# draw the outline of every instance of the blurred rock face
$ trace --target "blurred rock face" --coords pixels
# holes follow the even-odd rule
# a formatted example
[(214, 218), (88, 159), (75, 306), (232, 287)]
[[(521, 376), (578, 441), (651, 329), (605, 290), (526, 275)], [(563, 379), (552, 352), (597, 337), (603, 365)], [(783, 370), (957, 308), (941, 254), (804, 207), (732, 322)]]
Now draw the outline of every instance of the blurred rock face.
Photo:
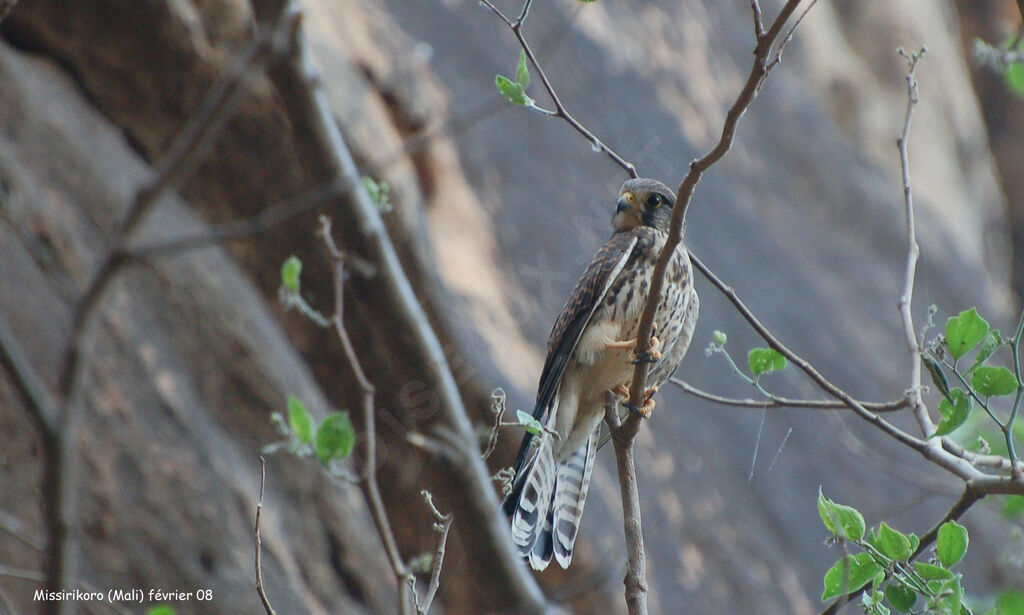
[[(921, 326), (928, 304), (939, 306), (939, 320), (976, 303), (996, 323), (1008, 319), (1006, 211), (949, 3), (906, 0), (895, 4), (819, 3), (805, 20), (740, 129), (734, 150), (701, 182), (689, 213), (686, 243), (729, 283), (778, 335), (840, 385), (866, 400), (901, 397), (909, 368), (896, 311), (905, 255), (904, 213), (895, 143), (905, 108), (904, 64), (894, 48), (930, 48), (918, 73), (922, 93), (910, 144), (922, 257), (915, 313)], [(443, 332), (468, 399), (478, 399), (498, 385), (510, 392), (510, 407), (529, 409), (550, 325), (584, 264), (609, 233), (616, 189), (625, 175), (565, 125), (504, 103), (493, 89), (495, 73), (511, 74), (520, 52), (507, 28), (475, 2), (307, 2), (305, 22), (343, 131), (365, 171), (392, 184), (396, 209), (386, 217), (419, 292)], [(839, 555), (823, 546), (813, 501), (819, 484), (833, 499), (857, 504), (868, 516), (920, 534), (944, 512), (958, 486), (844, 413), (782, 411), (766, 413), (713, 407), (666, 389), (638, 445), (654, 612), (809, 613), (815, 611), (822, 573)], [(726, 111), (749, 71), (753, 19), (742, 2), (538, 3), (525, 30), (569, 110), (645, 174), (676, 185), (692, 159), (715, 143)], [(244, 2), (154, 2), (124, 23), (107, 18), (108, 2), (78, 3), (70, 13), (57, 2), (22, 2), (2, 27), (7, 41), (39, 55), (49, 71), (6, 71), (24, 84), (25, 100), (46, 100), (59, 65), (76, 79), (65, 91), (91, 110), (65, 112), (125, 136), (135, 150), (98, 150), (92, 163), (128, 159), (142, 169), (156, 159), (251, 30), (253, 10)], [(311, 480), (294, 486), (294, 512), (308, 523), (281, 522), (278, 588), (297, 612), (320, 612), (341, 600), (373, 613), (388, 608), (381, 557), (366, 571), (357, 560), (373, 552), (372, 529), (355, 492), (323, 502)], [(245, 356), (301, 352), (323, 391), (296, 362), (287, 384), (267, 386), (264, 364), (226, 374), (185, 360), (196, 347), (168, 345), (184, 383), (199, 369), (210, 379), (194, 385), (200, 416), (213, 415), (223, 434), (221, 467), (241, 468), (271, 436), (262, 420), (282, 387), (298, 385), (343, 407), (355, 398), (322, 334), (273, 317), (254, 297), (264, 345)], [(181, 191), (194, 210), (213, 221), (247, 216), (308, 187), (272, 91), (261, 81), (209, 159)], [(622, 550), (614, 463), (602, 452), (572, 570), (541, 578), (552, 593), (584, 613), (621, 609)], [(430, 546), (429, 519), (407, 505), (424, 485), (443, 491), (442, 482), (396, 433), (384, 430), (386, 494), (404, 552), (412, 556)], [(116, 546), (117, 528), (158, 526), (190, 552), (206, 552), (209, 535), (173, 530), (198, 523), (128, 501), (97, 511), (119, 476), (110, 468), (111, 482), (88, 487), (85, 523), (109, 528), (89, 540)], [(405, 416), (401, 385), (416, 376), (358, 293), (351, 293), (352, 312), (365, 324), (357, 335), (378, 378), (379, 403), (411, 429), (421, 417)], [(316, 261), (311, 218), (233, 249), (232, 256), (266, 299), (274, 299), (274, 273), (289, 252)], [(482, 612), (495, 592), (458, 547), (473, 531), (456, 525), (457, 537), (445, 569), (444, 607), (451, 612)], [(726, 332), (735, 357), (761, 343), (710, 286), (699, 280), (703, 312), (694, 345), (706, 345), (714, 328)], [(998, 559), (1000, 530), (982, 510), (966, 517), (973, 535), (968, 577), (983, 592)], [(109, 549), (89, 564), (89, 577), (113, 584), (134, 568), (140, 583), (164, 584), (170, 567), (132, 565), (147, 553)], [(750, 394), (720, 359), (694, 351), (677, 374), (702, 388), (739, 398)], [(234, 492), (233, 544), (246, 542), (252, 476), (250, 468), (211, 475), (203, 493)], [(152, 447), (127, 448), (116, 464), (107, 455), (132, 433), (96, 430), (95, 466), (155, 468)], [(61, 271), (80, 287), (105, 236), (93, 229), (87, 252), (70, 240), (59, 244)], [(67, 214), (26, 199), (11, 219), (16, 236)], [(242, 555), (216, 561), (226, 592), (245, 585), (251, 568)], [(87, 142), (74, 123), (50, 121), (36, 146)], [(803, 397), (821, 396), (791, 370), (770, 380), (772, 391)], [(245, 422), (225, 409), (221, 390), (258, 390)], [(201, 460), (212, 451), (166, 427), (151, 433)], [(17, 112), (33, 114), (29, 103), (0, 106), (6, 136), (16, 133)], [(205, 564), (174, 567), (175, 578), (192, 581), (211, 575)], [(54, 334), (43, 343), (41, 369), (51, 369), (61, 340)], [(159, 317), (171, 338), (204, 329)], [(491, 462), (508, 464), (517, 436), (509, 433)], [(135, 180), (111, 172), (114, 193), (126, 199)], [(81, 196), (66, 206), (90, 213), (103, 197)], [(100, 346), (105, 356), (122, 358), (131, 341)], [(113, 228), (117, 207), (94, 213), (103, 229)], [(100, 398), (87, 413), (98, 425), (110, 411)], [(54, 293), (52, 280), (33, 273), (33, 291)], [(310, 293), (330, 297), (327, 281), (312, 274)], [(203, 319), (195, 319), (237, 336), (232, 320)], [(113, 368), (94, 377), (109, 388), (121, 382)], [(41, 188), (46, 179), (23, 174), (24, 192)], [(14, 299), (0, 304), (3, 314), (26, 316)], [(26, 482), (25, 473), (3, 471), (0, 483)], [(134, 410), (142, 420), (160, 405), (139, 403)], [(131, 288), (127, 296), (160, 292), (144, 285)], [(536, 74), (530, 94), (546, 105)], [(181, 489), (171, 481), (161, 495), (172, 497)], [(4, 59), (23, 55), (4, 44)], [(27, 249), (11, 239), (12, 255)], [(70, 156), (69, 170), (87, 162)], [(213, 299), (202, 310), (223, 311)], [(491, 419), (478, 403), (480, 423)]]

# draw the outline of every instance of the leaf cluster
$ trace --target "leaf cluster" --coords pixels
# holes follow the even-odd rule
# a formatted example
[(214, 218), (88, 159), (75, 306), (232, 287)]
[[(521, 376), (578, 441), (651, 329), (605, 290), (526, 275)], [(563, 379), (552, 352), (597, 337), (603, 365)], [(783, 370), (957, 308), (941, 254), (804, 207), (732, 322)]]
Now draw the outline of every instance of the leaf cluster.
[[(926, 613), (938, 615), (973, 615), (973, 611), (964, 603), (964, 593), (961, 581), (962, 575), (952, 569), (963, 559), (969, 544), (968, 530), (957, 522), (950, 521), (940, 526), (930, 562), (912, 562), (920, 547), (920, 539), (913, 533), (905, 534), (883, 522), (876, 528), (867, 528), (862, 514), (855, 508), (830, 501), (819, 489), (817, 505), (820, 518), (834, 540), (856, 545), (861, 551), (844, 555), (825, 573), (822, 601), (828, 600), (862, 589), (861, 604), (864, 613), (872, 615), (889, 615), (894, 611), (901, 613)], [(1014, 611), (1000, 611), (993, 609), (984, 615), (1019, 615)]]
[[(976, 407), (981, 407), (1009, 434), (1019, 404), (1022, 385), (1015, 373), (1005, 366), (988, 364), (997, 350), (1005, 346), (1012, 346), (1014, 340), (1006, 340), (998, 329), (992, 329), (987, 321), (973, 307), (947, 320), (943, 334), (935, 339), (922, 355), (922, 360), (934, 386), (943, 397), (939, 404), (940, 420), (932, 437), (948, 435), (966, 423)], [(997, 420), (990, 399), (1017, 395), (1007, 423)], [(965, 370), (959, 361), (974, 351), (973, 359)], [(950, 386), (950, 379), (954, 380), (958, 386)]]
[(495, 78), (495, 84), (499, 92), (511, 103), (522, 106), (534, 106), (534, 100), (525, 93), (527, 87), (529, 86), (531, 79), (527, 65), (527, 61), (525, 52), (521, 51), (519, 60), (516, 68), (514, 80), (499, 74)]
[(350, 455), (355, 445), (356, 437), (355, 431), (347, 412), (335, 412), (328, 415), (318, 424), (302, 402), (294, 394), (289, 394), (287, 402), (287, 418), (276, 412), (271, 415), (271, 419), (285, 438), (284, 441), (272, 444), (264, 448), (265, 453), (274, 452), (283, 448), (300, 457), (315, 456), (325, 467), (335, 460), (343, 460)]

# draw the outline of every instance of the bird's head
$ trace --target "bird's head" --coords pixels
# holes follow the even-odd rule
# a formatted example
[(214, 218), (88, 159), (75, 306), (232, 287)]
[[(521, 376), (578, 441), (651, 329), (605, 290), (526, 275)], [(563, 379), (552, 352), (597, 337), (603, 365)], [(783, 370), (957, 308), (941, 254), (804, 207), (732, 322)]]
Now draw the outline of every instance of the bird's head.
[(621, 187), (612, 226), (615, 231), (623, 231), (642, 226), (652, 227), (663, 232), (668, 231), (670, 221), (675, 200), (675, 192), (659, 181), (644, 178), (628, 179)]

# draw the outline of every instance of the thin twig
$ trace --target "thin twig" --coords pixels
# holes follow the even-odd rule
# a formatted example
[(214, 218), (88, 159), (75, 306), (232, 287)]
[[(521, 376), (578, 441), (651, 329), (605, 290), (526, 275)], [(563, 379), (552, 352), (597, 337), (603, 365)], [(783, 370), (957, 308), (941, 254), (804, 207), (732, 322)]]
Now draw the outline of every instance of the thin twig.
[(763, 22), (762, 11), (758, 0), (752, 0), (751, 5), (751, 10), (753, 15), (754, 25), (755, 40), (760, 40), (765, 34)]
[(626, 574), (624, 578), (625, 598), (629, 615), (647, 615), (647, 585), (645, 548), (643, 539), (641, 511), (633, 451), (633, 445), (640, 425), (639, 421), (620, 421), (618, 413), (618, 397), (610, 392), (606, 392), (605, 420), (609, 428), (615, 454), (620, 487), (620, 493), (623, 510), (624, 533), (627, 552)]
[(915, 450), (944, 469), (965, 480), (981, 478), (982, 474), (964, 459), (947, 452), (907, 433), (867, 409), (856, 399), (823, 376), (814, 366), (791, 350), (769, 331), (738, 296), (733, 288), (727, 285), (713, 272), (691, 251), (690, 258), (694, 265), (733, 305), (739, 313), (768, 345), (787, 358), (787, 360), (803, 372), (820, 388), (826, 393), (841, 401), (861, 418), (872, 424), (897, 441)]
[[(366, 444), (366, 458), (364, 462), (364, 484), (370, 503), (370, 511), (396, 579), (400, 609), (403, 614), (411, 613), (412, 604), (406, 595), (406, 587), (414, 577), (401, 557), (380, 493), (376, 469), (376, 424), (374, 408), (375, 388), (365, 373), (343, 321), (345, 269), (345, 255), (335, 245), (331, 231), (330, 218), (321, 215), (319, 232), (334, 263), (335, 310), (331, 319), (345, 356), (357, 384), (361, 390)], [(411, 592), (415, 595), (415, 586)]]
[(7, 565), (0, 565), (0, 576), (13, 578), (37, 582), (45, 582), (46, 578), (45, 575), (36, 570), (25, 569), (6, 566)]
[(254, 217), (209, 227), (177, 237), (135, 244), (125, 249), (127, 256), (134, 259), (141, 259), (174, 254), (209, 245), (248, 239), (268, 232), (291, 219), (314, 209), (330, 199), (338, 197), (351, 188), (342, 181), (331, 181), (307, 191), (294, 198), (263, 210)]
[(562, 119), (585, 138), (596, 150), (604, 153), (633, 178), (638, 178), (638, 173), (634, 164), (627, 161), (595, 135), (572, 115), (561, 101), (523, 33), (522, 28), (530, 7), (532, 0), (526, 0), (519, 17), (515, 20), (508, 18), (489, 0), (480, 0), (480, 3), (489, 9), (510, 28), (540, 79), (555, 108), (553, 112), (539, 109), (549, 117)]
[(264, 457), (259, 456), (261, 473), (259, 496), (257, 504), (254, 530), (255, 536), (255, 558), (256, 588), (261, 600), (262, 604), (267, 615), (277, 615), (271, 604), (266, 594), (263, 581), (261, 551), (262, 544), (260, 527), (265, 481), (265, 470), (266, 466)]
[(502, 421), (506, 408), (506, 403), (507, 399), (504, 390), (500, 388), (497, 388), (492, 391), (491, 398), (491, 411), (495, 417), (487, 445), (481, 456), (483, 460), (487, 460), (496, 449), (501, 427), (506, 424)]
[[(65, 432), (58, 404), (33, 366), (27, 354), (5, 320), (0, 317), (0, 362), (28, 410), (28, 418), (33, 424), (40, 441), (43, 463), (41, 482), (43, 524), (47, 538), (43, 567), (46, 591), (58, 592), (67, 587), (66, 578), (68, 551), (67, 546), (70, 523), (67, 504), (71, 499), (66, 486), (68, 460), (64, 443)], [(62, 601), (46, 601), (41, 607), (43, 614), (60, 613)]]
[(4, 511), (0, 511), (0, 532), (5, 533), (14, 539), (37, 551), (43, 551), (46, 545), (42, 539), (36, 537), (33, 531), (30, 535), (22, 520), (15, 516)]
[(1014, 444), (1014, 424), (1018, 416), (1024, 396), (1024, 380), (1022, 380), (1021, 353), (1020, 349), (1021, 339), (1024, 334), (1024, 310), (1023, 310), (1013, 339), (1010, 346), (1011, 351), (1015, 377), (1018, 385), (1013, 404), (1009, 416), (1005, 425), (1001, 425), (1006, 442), (1009, 460), (1014, 477), (1020, 476), (1020, 468), (1018, 467)]
[(419, 615), (425, 615), (429, 610), (440, 586), (440, 575), (444, 560), (448, 535), (454, 518), (452, 514), (442, 514), (436, 507), (429, 491), (423, 490), (421, 493), (435, 517), (434, 529), (440, 533), (431, 564), (431, 576), (427, 591), (421, 601), (417, 599), (416, 608)]
[[(704, 391), (676, 377), (671, 377), (668, 381), (678, 386), (685, 392), (699, 398), (716, 404), (742, 408), (750, 408), (755, 409), (788, 407), (793, 408), (829, 410), (842, 410), (850, 408), (844, 402), (837, 400), (814, 400), (789, 398), (772, 394), (767, 398), (759, 399), (745, 398), (729, 398)], [(880, 413), (896, 411), (908, 407), (908, 401), (904, 398), (886, 402), (858, 402), (865, 408), (871, 411)]]
[[(920, 249), (916, 236), (913, 201), (908, 154), (908, 142), (914, 109), (919, 100), (918, 88), (915, 73), (918, 61), (927, 50), (923, 47), (919, 53), (907, 54), (903, 49), (899, 49), (899, 54), (906, 59), (908, 67), (906, 75), (907, 103), (902, 133), (897, 140), (902, 176), (906, 219), (907, 251), (903, 293), (899, 298), (898, 307), (901, 317), (910, 358), (910, 385), (906, 394), (913, 413), (924, 436), (929, 436), (936, 430), (922, 398), (921, 367), (922, 363), (921, 352), (912, 317), (912, 300)], [(934, 447), (940, 446), (939, 441), (931, 441)]]
[(1018, 461), (1015, 465), (1011, 465), (1009, 459), (1000, 455), (982, 454), (972, 452), (967, 450), (957, 442), (948, 437), (941, 437), (942, 447), (952, 454), (965, 459), (975, 467), (980, 467), (989, 468), (993, 470), (1014, 472), (1014, 466), (1018, 474), (1024, 472), (1024, 462)]
[(773, 67), (781, 62), (783, 53), (786, 48), (791, 41), (795, 32), (809, 13), (817, 3), (818, 0), (811, 0), (787, 31), (786, 35), (782, 39), (776, 49), (774, 56), (765, 68), (770, 71)]

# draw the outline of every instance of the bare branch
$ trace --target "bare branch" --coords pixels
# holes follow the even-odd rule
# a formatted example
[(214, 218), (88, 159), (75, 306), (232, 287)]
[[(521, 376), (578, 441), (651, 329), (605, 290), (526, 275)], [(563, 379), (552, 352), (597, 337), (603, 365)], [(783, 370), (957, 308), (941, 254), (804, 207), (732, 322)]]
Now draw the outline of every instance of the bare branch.
[(765, 68), (770, 71), (773, 67), (781, 62), (782, 56), (785, 49), (791, 41), (795, 32), (814, 6), (816, 5), (818, 0), (811, 0), (791, 26), (777, 47), (774, 56)]
[[(47, 535), (44, 560), (45, 587), (47, 591), (59, 591), (69, 586), (67, 580), (70, 561), (73, 555), (67, 547), (69, 531), (73, 521), (75, 490), (69, 474), (72, 470), (67, 453), (66, 438), (72, 437), (64, 420), (71, 416), (67, 413), (62, 417), (56, 400), (52, 398), (49, 390), (36, 371), (17, 338), (4, 319), (0, 318), (0, 361), (26, 406), (29, 419), (33, 424), (41, 443), (43, 464), (41, 484), (43, 524)], [(41, 608), (44, 613), (60, 613), (62, 601), (46, 601)]]
[(35, 570), (26, 569), (11, 567), (4, 565), (0, 565), (0, 576), (37, 582), (46, 582), (46, 576)]
[[(364, 426), (366, 433), (366, 458), (364, 462), (364, 483), (370, 505), (371, 514), (380, 536), (397, 582), (400, 610), (403, 615), (410, 613), (412, 605), (405, 595), (407, 586), (414, 578), (402, 558), (385, 510), (377, 479), (376, 465), (376, 422), (374, 408), (375, 388), (366, 376), (343, 322), (345, 267), (345, 256), (335, 245), (331, 232), (331, 223), (328, 217), (321, 215), (319, 232), (334, 263), (335, 310), (331, 319), (349, 366), (361, 391)], [(415, 585), (411, 594), (415, 595)]]
[[(922, 48), (920, 52), (909, 55), (900, 48), (899, 53), (906, 59), (908, 66), (906, 77), (907, 95), (907, 103), (902, 133), (897, 140), (901, 166), (906, 217), (906, 232), (908, 245), (903, 292), (898, 304), (910, 357), (910, 386), (907, 392), (907, 398), (923, 435), (928, 436), (935, 432), (935, 427), (922, 400), (921, 369), (921, 350), (915, 330), (912, 314), (912, 300), (916, 274), (916, 269), (920, 251), (916, 236), (913, 201), (908, 154), (908, 140), (914, 109), (919, 99), (918, 89), (915, 74), (917, 63), (927, 49)], [(935, 447), (941, 446), (939, 442), (932, 441)]]
[(1005, 425), (1001, 426), (1003, 430), (1007, 446), (1009, 460), (1012, 472), (1016, 478), (1021, 474), (1021, 470), (1017, 463), (1014, 447), (1014, 424), (1018, 416), (1024, 396), (1024, 380), (1022, 380), (1021, 353), (1020, 347), (1022, 336), (1024, 336), (1024, 310), (1023, 310), (1013, 339), (1010, 345), (1015, 376), (1018, 386), (1010, 414)]
[[(702, 390), (676, 377), (671, 377), (670, 382), (680, 387), (687, 393), (704, 400), (721, 405), (736, 407), (760, 409), (785, 407), (796, 408), (830, 410), (841, 410), (850, 408), (844, 402), (837, 400), (817, 400), (795, 399), (773, 395), (769, 398), (759, 399), (741, 399), (719, 396)], [(891, 412), (908, 407), (908, 401), (904, 398), (887, 402), (858, 402), (865, 408), (873, 412)]]
[(690, 257), (695, 267), (732, 303), (739, 313), (765, 341), (768, 345), (782, 354), (790, 362), (803, 372), (825, 392), (841, 401), (861, 418), (874, 425), (899, 442), (917, 451), (930, 460), (964, 480), (976, 479), (982, 476), (970, 463), (937, 447), (932, 447), (928, 443), (905, 432), (865, 408), (860, 402), (828, 380), (807, 361), (792, 351), (770, 332), (739, 298), (735, 291), (714, 274), (697, 256), (690, 252)]
[(483, 460), (487, 460), (495, 450), (500, 432), (500, 427), (504, 425), (502, 420), (506, 409), (506, 395), (503, 389), (497, 388), (492, 391), (491, 398), (491, 410), (495, 417), (487, 445), (481, 456)]
[[(967, 450), (957, 442), (948, 437), (943, 437), (941, 440), (943, 448), (955, 455), (963, 458), (976, 467), (985, 468), (989, 468), (993, 470), (1007, 472), (1005, 471), (1014, 472), (1014, 467), (1007, 458), (999, 455), (981, 454), (975, 453)], [(1024, 462), (1017, 461), (1016, 465), (1016, 473), (1024, 472)]]
[(255, 535), (255, 556), (256, 588), (261, 600), (261, 602), (267, 615), (277, 615), (266, 595), (263, 581), (261, 551), (262, 546), (260, 528), (265, 481), (265, 459), (260, 455), (260, 464), (261, 474), (259, 495), (257, 503), (255, 523), (254, 531)]
[[(724, 156), (731, 147), (737, 126), (744, 113), (756, 97), (761, 85), (769, 74), (768, 64), (773, 47), (790, 17), (802, 0), (788, 0), (766, 33), (758, 38), (753, 65), (744, 86), (727, 114), (719, 141), (705, 156), (690, 163), (690, 168), (679, 187), (668, 236), (652, 272), (651, 286), (636, 336), (637, 343), (636, 352), (641, 355), (648, 351), (657, 307), (660, 302), (668, 264), (682, 238), (686, 210), (696, 187), (704, 172)], [(630, 403), (635, 407), (639, 407), (643, 400), (650, 363), (641, 361), (635, 369), (630, 389)], [(754, 21), (760, 21), (759, 15)], [(759, 9), (755, 2), (754, 9)]]
[(439, 534), (438, 542), (431, 562), (431, 576), (427, 591), (422, 601), (417, 600), (416, 607), (419, 615), (426, 615), (435, 597), (440, 584), (440, 575), (443, 564), (448, 536), (453, 520), (453, 514), (442, 514), (436, 507), (429, 491), (424, 490), (420, 492), (426, 503), (434, 515), (436, 521), (434, 528)]
[(169, 255), (209, 245), (249, 239), (267, 232), (299, 215), (311, 211), (330, 199), (338, 197), (352, 188), (341, 181), (331, 181), (307, 191), (294, 198), (263, 210), (252, 218), (230, 222), (206, 228), (174, 238), (144, 243), (138, 243), (124, 249), (127, 256), (133, 259), (142, 259)]
[(754, 26), (755, 40), (760, 40), (765, 34), (765, 33), (761, 8), (758, 0), (752, 0), (751, 5), (752, 15), (753, 13)]
[(34, 550), (42, 552), (45, 548), (45, 542), (40, 538), (36, 536), (35, 532), (30, 533), (21, 519), (4, 511), (0, 511), (0, 531), (6, 534)]
[[(503, 598), (523, 613), (543, 613), (549, 608), (533, 577), (529, 575), (516, 555), (485, 466), (476, 451), (474, 432), (440, 343), (402, 268), (377, 208), (361, 185), (355, 164), (335, 120), (301, 27), (295, 29), (295, 54), (269, 72), (279, 95), (307, 167), (320, 181), (341, 180), (348, 189), (339, 205), (349, 238), (364, 248), (364, 256), (378, 269), (378, 274), (369, 282), (387, 319), (407, 340), (410, 353), (417, 364), (430, 367), (423, 372), (424, 381), (438, 395), (441, 425), (434, 425), (435, 434), (447, 430), (457, 442), (456, 451), (474, 450), (473, 455), (466, 455), (446, 466), (464, 496), (453, 502), (455, 513), (467, 526), (477, 528), (479, 534), (469, 549), (488, 565), (495, 582), (508, 589)], [(299, 9), (290, 3), (289, 11), (298, 15)]]
[(642, 520), (633, 451), (633, 446), (640, 422), (634, 418), (640, 414), (631, 412), (626, 421), (620, 422), (618, 414), (618, 398), (614, 393), (606, 392), (605, 419), (608, 425), (616, 458), (624, 520), (624, 533), (627, 552), (626, 574), (624, 579), (627, 608), (630, 615), (647, 615), (647, 591), (646, 560), (642, 529)]
[(555, 108), (553, 112), (538, 109), (549, 117), (562, 119), (585, 138), (596, 150), (604, 153), (633, 178), (637, 178), (638, 174), (634, 164), (625, 160), (571, 115), (560, 99), (522, 32), (522, 27), (533, 0), (526, 0), (519, 17), (514, 21), (505, 16), (490, 0), (480, 0), (481, 4), (489, 9), (510, 28), (540, 79)]

